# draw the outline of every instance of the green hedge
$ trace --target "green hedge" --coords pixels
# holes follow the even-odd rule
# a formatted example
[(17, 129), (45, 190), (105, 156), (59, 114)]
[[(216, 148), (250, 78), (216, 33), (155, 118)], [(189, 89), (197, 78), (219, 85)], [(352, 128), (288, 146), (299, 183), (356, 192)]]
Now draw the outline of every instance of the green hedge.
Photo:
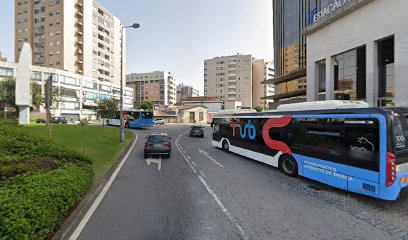
[(18, 127), (0, 124), (0, 239), (44, 239), (58, 227), (60, 222), (68, 212), (88, 191), (93, 181), (93, 174), (90, 160), (78, 153), (68, 150), (63, 147), (44, 138), (27, 134)]

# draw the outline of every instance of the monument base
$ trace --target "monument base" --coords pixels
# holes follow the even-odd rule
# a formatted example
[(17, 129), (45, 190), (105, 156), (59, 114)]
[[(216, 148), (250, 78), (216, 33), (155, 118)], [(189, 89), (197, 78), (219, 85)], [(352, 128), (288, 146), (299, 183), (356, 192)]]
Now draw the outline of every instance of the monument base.
[(19, 106), (19, 124), (29, 124), (30, 122), (30, 107), (28, 106)]

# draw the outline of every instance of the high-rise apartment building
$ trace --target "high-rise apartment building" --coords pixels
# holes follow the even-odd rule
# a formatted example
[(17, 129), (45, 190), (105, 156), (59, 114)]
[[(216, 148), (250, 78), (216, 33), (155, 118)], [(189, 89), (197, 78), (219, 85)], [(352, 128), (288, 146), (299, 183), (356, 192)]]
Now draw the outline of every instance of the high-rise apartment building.
[(33, 64), (36, 65), (60, 69), (90, 77), (96, 78), (102, 81), (120, 82), (121, 76), (124, 76), (124, 65), (122, 55), (125, 51), (122, 47), (124, 39), (124, 34), (122, 26), (119, 19), (114, 16), (96, 2), (92, 0), (15, 0), (15, 58), (17, 63), (18, 61), (21, 49), (24, 42), (30, 43), (33, 51)]
[(134, 107), (139, 108), (141, 104), (145, 101), (151, 101), (156, 105), (165, 106), (172, 105), (176, 103), (176, 80), (170, 72), (158, 71), (146, 73), (134, 73), (126, 75), (126, 86), (133, 88), (134, 94)]
[(194, 97), (198, 97), (199, 95), (199, 91), (192, 86), (188, 85), (181, 84), (177, 86), (177, 103), (179, 103), (183, 100), (185, 100), (188, 98)]
[(264, 99), (268, 96), (272, 96), (275, 94), (274, 89), (274, 84), (262, 84), (265, 82), (274, 77), (274, 71), (272, 62), (267, 62), (263, 59), (257, 59), (259, 60), (254, 60), (252, 65), (253, 71), (253, 77), (252, 75), (253, 83), (253, 106), (261, 106), (264, 110), (269, 109), (269, 103), (274, 101), (270, 99)]
[(241, 101), (243, 107), (252, 108), (252, 56), (248, 55), (236, 54), (238, 55), (217, 57), (210, 59), (204, 60), (204, 96), (213, 96), (225, 101)]
[(243, 108), (252, 108), (256, 106), (262, 106), (266, 109), (270, 100), (262, 99), (269, 94), (273, 94), (273, 85), (267, 84), (261, 84), (270, 78), (273, 73), (270, 63), (266, 62), (262, 59), (258, 60), (249, 55), (245, 55), (237, 54), (238, 55), (218, 57), (204, 61), (204, 95), (209, 96), (216, 97), (226, 102), (233, 101), (241, 102)]

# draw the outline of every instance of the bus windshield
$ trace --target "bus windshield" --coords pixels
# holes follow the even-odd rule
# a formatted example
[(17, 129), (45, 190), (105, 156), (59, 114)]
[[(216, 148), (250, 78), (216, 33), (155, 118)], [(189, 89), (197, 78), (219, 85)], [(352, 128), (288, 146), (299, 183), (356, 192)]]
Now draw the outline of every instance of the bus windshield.
[(393, 128), (395, 144), (395, 148), (397, 152), (402, 151), (408, 150), (408, 113), (398, 113), (400, 114), (395, 114), (393, 117), (394, 126)]
[(142, 118), (147, 119), (152, 119), (153, 117), (153, 113), (151, 112), (142, 112)]

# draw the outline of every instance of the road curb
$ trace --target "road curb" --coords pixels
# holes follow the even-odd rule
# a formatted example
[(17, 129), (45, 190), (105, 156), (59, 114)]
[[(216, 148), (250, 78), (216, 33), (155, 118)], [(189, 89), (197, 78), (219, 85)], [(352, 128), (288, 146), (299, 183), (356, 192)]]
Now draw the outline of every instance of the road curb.
[(58, 240), (63, 239), (67, 239), (71, 236), (94, 202), (99, 195), (102, 191), (104, 187), (111, 177), (121, 162), (125, 160), (124, 158), (127, 154), (131, 147), (137, 140), (137, 135), (135, 132), (132, 139), (125, 149), (122, 153), (105, 174), (99, 182), (92, 187), (81, 201), (69, 212), (68, 217), (65, 218), (61, 224), (59, 230), (51, 237), (46, 239)]

